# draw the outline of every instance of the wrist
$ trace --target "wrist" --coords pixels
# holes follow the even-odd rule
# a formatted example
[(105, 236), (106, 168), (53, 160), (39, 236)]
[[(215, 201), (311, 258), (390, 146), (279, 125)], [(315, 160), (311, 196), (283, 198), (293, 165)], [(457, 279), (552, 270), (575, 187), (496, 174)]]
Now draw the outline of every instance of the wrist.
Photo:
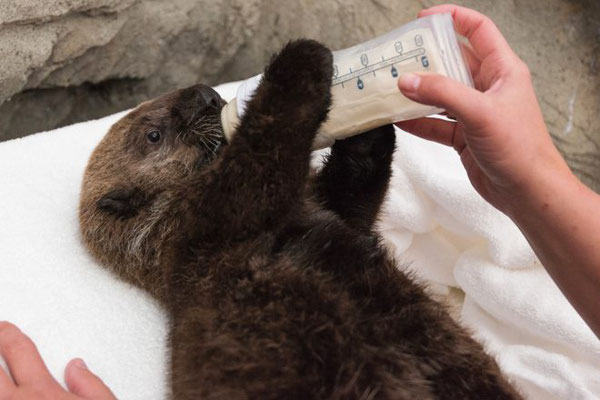
[(587, 189), (572, 172), (562, 159), (553, 165), (534, 163), (528, 178), (523, 180), (522, 184), (518, 185), (506, 206), (505, 213), (518, 225), (525, 223), (530, 220), (539, 218), (544, 214), (553, 213), (575, 205), (573, 203), (582, 191)]

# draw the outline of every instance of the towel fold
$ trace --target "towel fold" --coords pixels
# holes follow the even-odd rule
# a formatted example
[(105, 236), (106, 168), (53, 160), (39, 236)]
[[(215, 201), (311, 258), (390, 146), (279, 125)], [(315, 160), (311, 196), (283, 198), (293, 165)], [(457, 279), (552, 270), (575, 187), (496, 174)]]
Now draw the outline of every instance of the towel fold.
[[(551, 399), (592, 399), (600, 397), (600, 342), (568, 302), (543, 268), (525, 238), (511, 220), (484, 201), (472, 187), (456, 153), (450, 148), (420, 139), (397, 129), (397, 150), (394, 157), (394, 178), (380, 226), (383, 235), (399, 260), (407, 263), (407, 268), (432, 285), (433, 293), (438, 294), (458, 289), (464, 292), (464, 299), (453, 297), (451, 302), (459, 309), (460, 318), (497, 358), (501, 367), (528, 398)], [(410, 241), (400, 239), (409, 237)]]

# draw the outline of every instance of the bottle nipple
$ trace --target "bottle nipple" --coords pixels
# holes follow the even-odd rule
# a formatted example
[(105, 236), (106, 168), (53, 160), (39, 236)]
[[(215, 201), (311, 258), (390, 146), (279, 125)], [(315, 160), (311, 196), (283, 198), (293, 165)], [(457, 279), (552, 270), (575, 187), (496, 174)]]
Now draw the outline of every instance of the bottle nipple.
[(237, 107), (237, 100), (238, 99), (234, 98), (226, 104), (221, 111), (221, 120), (224, 134), (227, 142), (230, 142), (237, 127), (240, 121), (238, 116)]

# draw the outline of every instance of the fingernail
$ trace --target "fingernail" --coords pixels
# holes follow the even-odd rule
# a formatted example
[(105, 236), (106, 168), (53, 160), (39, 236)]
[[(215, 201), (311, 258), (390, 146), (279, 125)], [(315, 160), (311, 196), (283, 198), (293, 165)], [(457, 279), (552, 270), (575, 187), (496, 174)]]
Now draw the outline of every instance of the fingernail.
[(75, 360), (74, 358), (73, 365), (74, 365), (79, 368), (84, 370), (88, 370), (88, 368), (84, 361), (80, 358), (76, 358)]
[(420, 76), (412, 73), (408, 73), (402, 75), (399, 79), (399, 86), (402, 91), (411, 92), (416, 92), (421, 80)]

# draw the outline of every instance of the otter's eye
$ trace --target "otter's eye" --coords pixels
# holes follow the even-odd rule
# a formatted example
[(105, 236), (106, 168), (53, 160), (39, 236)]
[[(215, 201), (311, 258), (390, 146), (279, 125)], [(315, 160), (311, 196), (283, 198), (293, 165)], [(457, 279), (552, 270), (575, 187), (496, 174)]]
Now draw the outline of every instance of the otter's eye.
[(150, 143), (155, 144), (159, 142), (161, 137), (161, 135), (159, 131), (155, 130), (151, 131), (147, 134), (147, 141)]

